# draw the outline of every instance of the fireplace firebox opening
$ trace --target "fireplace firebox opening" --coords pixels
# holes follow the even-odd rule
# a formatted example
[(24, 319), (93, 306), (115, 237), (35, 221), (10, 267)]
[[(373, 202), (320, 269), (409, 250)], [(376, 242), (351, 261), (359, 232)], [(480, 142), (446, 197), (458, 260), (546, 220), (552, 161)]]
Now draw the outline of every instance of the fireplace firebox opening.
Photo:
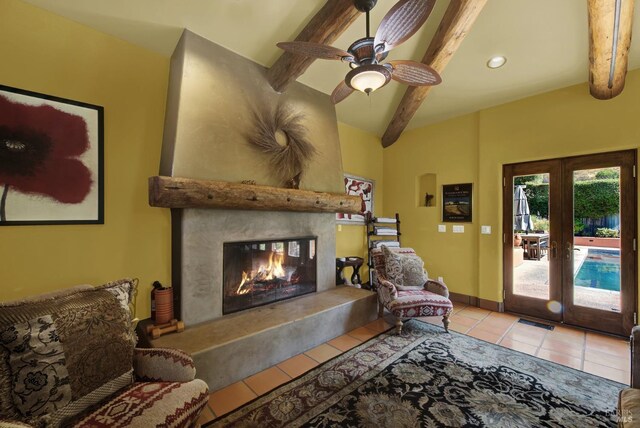
[(315, 292), (317, 288), (316, 266), (317, 262), (316, 252), (317, 237), (303, 237), (282, 239), (223, 243), (223, 315)]

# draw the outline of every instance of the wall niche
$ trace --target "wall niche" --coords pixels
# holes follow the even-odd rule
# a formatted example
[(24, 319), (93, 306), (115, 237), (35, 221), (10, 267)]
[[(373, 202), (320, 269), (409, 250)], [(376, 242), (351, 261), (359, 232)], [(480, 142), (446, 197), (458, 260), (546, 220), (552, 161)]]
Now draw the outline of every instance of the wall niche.
[(437, 178), (435, 173), (426, 173), (417, 177), (417, 182), (416, 207), (435, 207), (437, 204), (436, 192), (437, 194)]

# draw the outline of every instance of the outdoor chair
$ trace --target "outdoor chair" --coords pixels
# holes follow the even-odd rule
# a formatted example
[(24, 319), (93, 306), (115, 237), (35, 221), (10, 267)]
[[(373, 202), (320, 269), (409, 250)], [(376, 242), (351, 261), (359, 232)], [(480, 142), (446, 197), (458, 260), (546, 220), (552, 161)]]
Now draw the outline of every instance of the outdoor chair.
[(529, 244), (529, 259), (535, 259), (539, 260), (540, 259), (547, 254), (548, 248), (548, 240), (544, 239), (537, 243), (533, 243)]
[(384, 246), (372, 250), (372, 256), (374, 272), (373, 279), (373, 285), (377, 291), (379, 303), (379, 316), (383, 317), (385, 307), (395, 318), (396, 333), (401, 335), (403, 319), (421, 317), (442, 316), (443, 326), (448, 333), (449, 317), (453, 308), (447, 287), (443, 282), (428, 278), (427, 272), (423, 268), (424, 263), (412, 248), (389, 248)]

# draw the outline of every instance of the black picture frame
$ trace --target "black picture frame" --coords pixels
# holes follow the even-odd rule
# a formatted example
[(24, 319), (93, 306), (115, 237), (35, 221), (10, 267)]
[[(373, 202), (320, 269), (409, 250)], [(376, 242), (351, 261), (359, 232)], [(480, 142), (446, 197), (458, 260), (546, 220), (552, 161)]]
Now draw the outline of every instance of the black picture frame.
[(473, 196), (473, 183), (465, 183), (463, 184), (451, 184), (442, 186), (442, 222), (472, 222)]
[(41, 225), (104, 224), (104, 108), (100, 106), (4, 85), (0, 85), (0, 226)]

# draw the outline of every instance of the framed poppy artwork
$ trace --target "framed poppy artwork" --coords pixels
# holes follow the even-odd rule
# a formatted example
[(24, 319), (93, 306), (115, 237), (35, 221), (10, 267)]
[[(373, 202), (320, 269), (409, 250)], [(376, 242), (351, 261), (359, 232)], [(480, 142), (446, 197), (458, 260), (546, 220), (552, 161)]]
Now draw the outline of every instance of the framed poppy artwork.
[(0, 85), (0, 225), (75, 224), (104, 224), (103, 195), (103, 107)]
[(336, 213), (336, 220), (338, 224), (365, 224), (365, 220), (367, 213), (373, 213), (373, 210), (375, 181), (371, 179), (356, 176), (348, 174), (344, 174), (345, 193), (349, 195), (362, 197), (362, 214), (358, 214)]

